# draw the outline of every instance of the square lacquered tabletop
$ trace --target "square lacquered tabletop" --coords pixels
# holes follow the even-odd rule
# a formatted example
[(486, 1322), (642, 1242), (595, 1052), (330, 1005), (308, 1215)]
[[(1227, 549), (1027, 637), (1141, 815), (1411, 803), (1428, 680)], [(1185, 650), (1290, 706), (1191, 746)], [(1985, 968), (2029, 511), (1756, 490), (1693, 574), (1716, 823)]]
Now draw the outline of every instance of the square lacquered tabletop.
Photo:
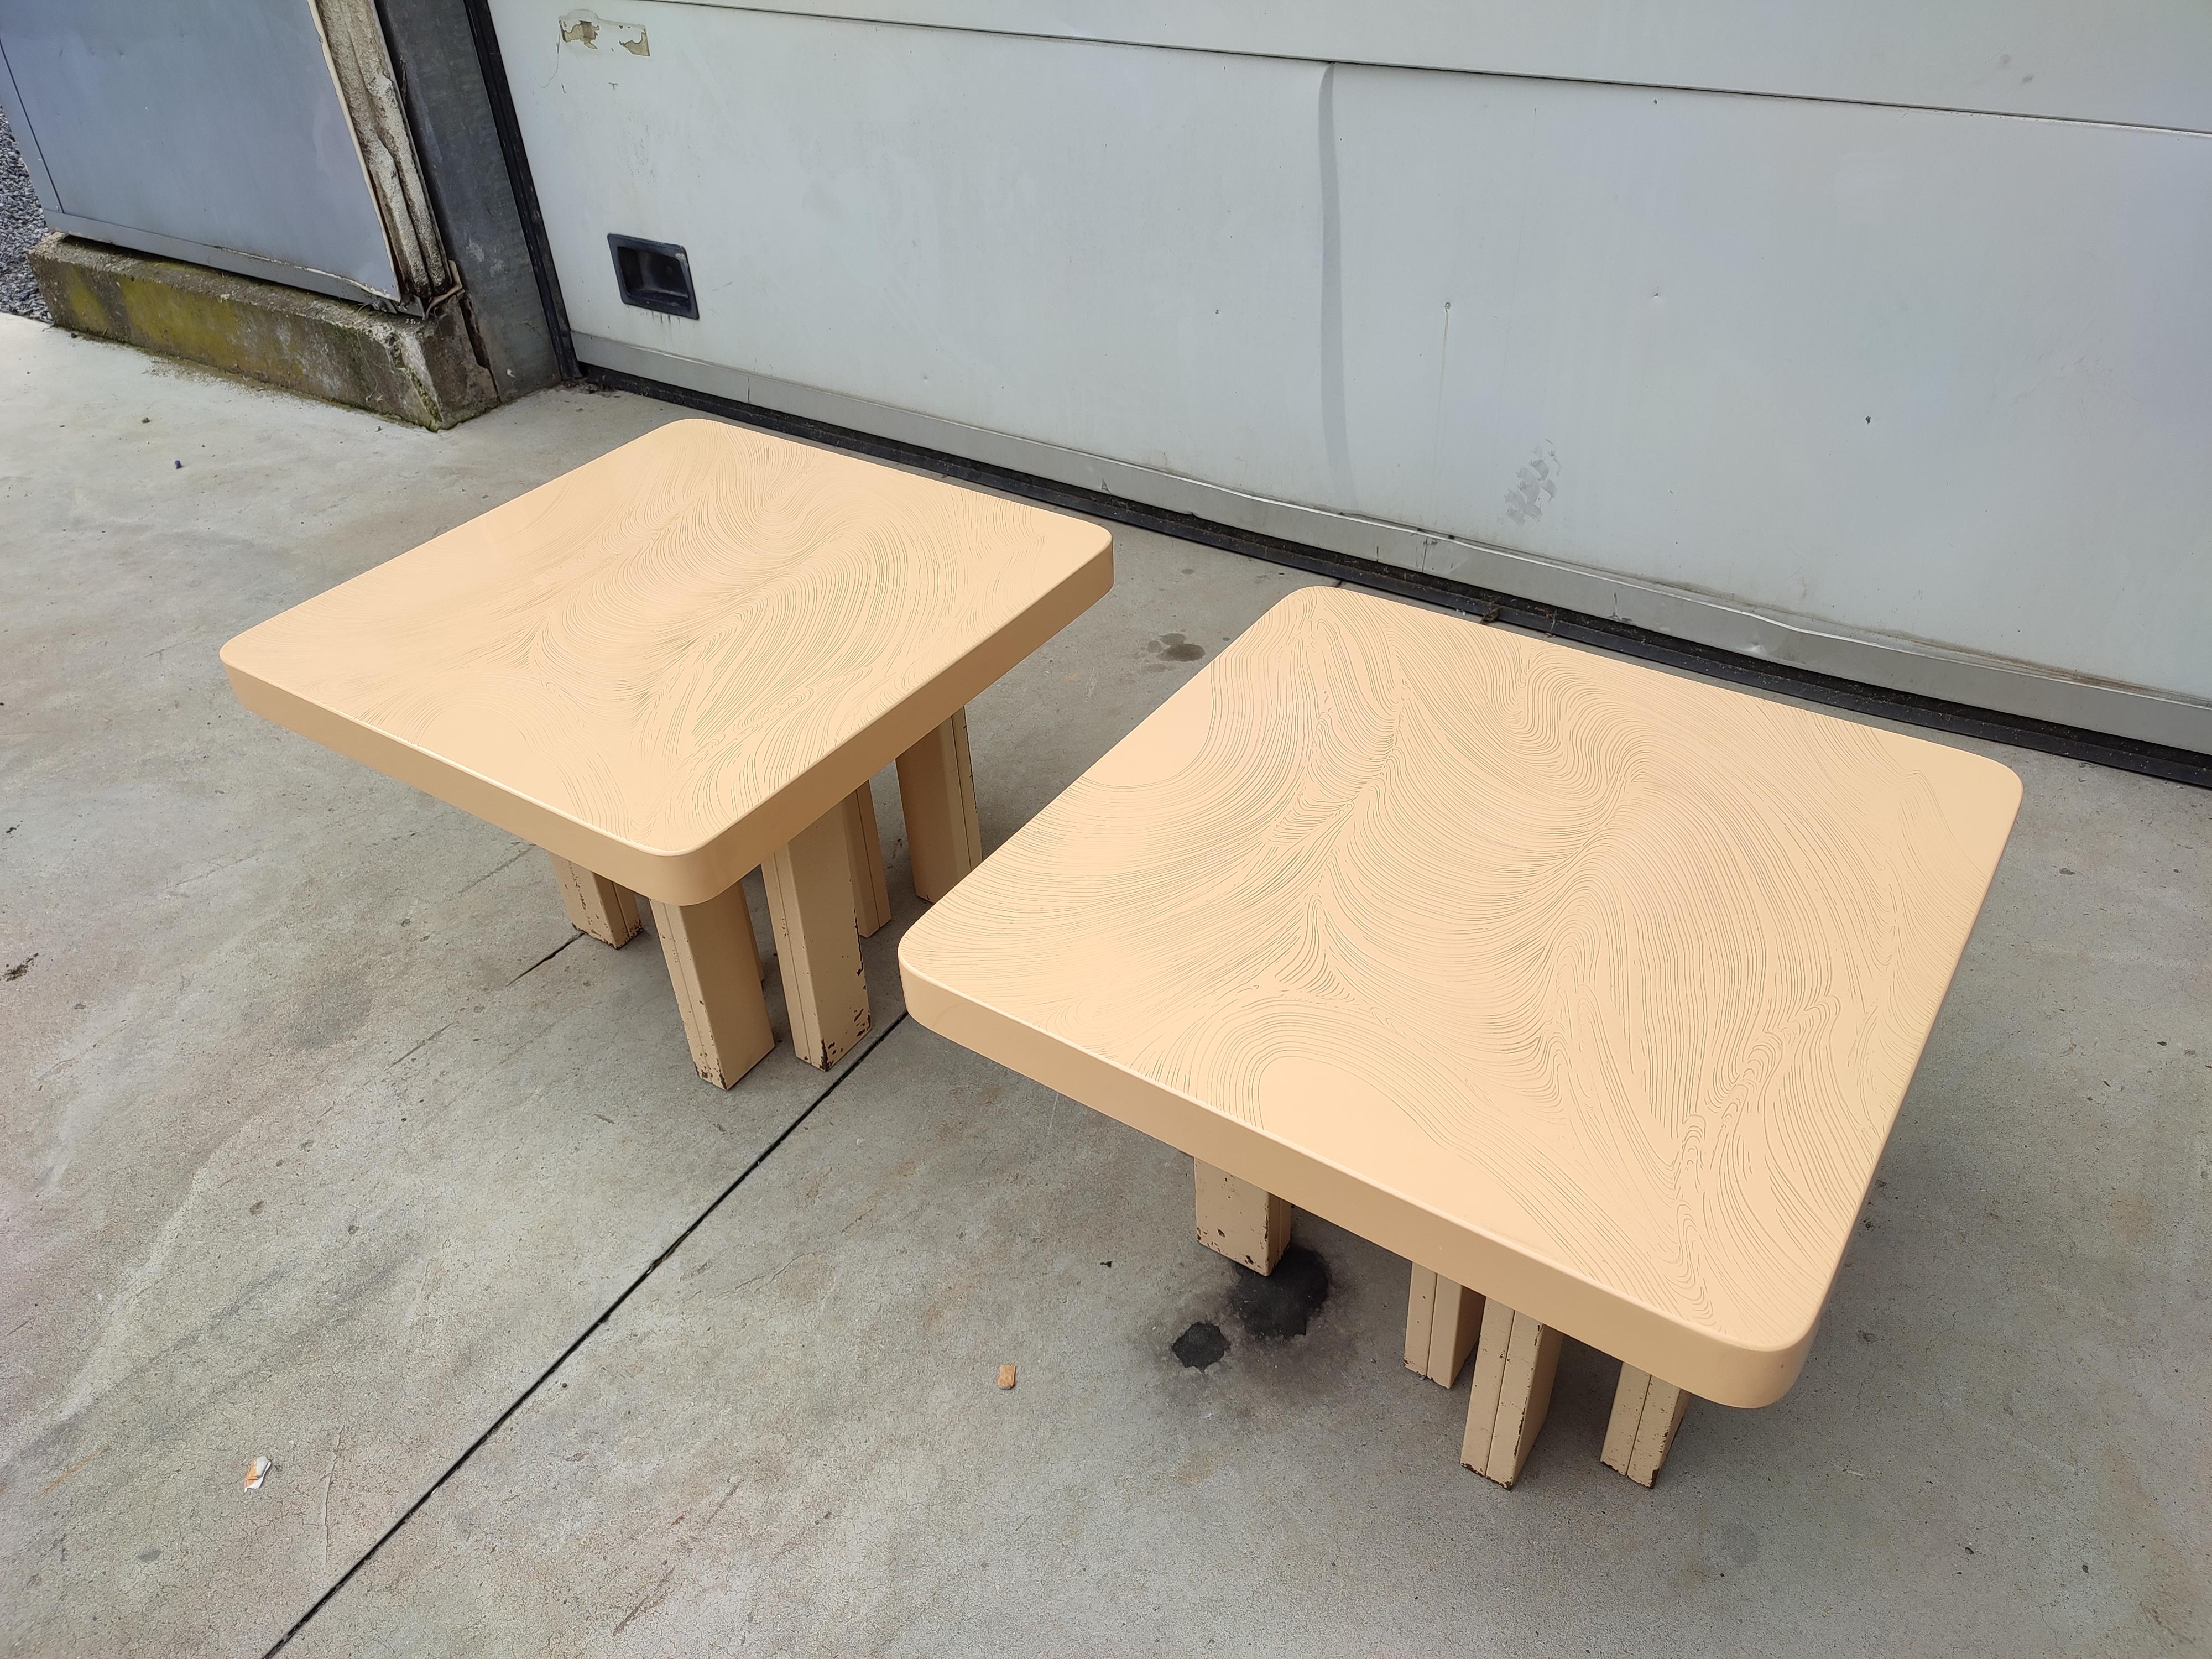
[(2008, 768), (1968, 753), (1383, 599), (1317, 587), (1285, 599), (983, 864), (906, 936), (900, 952), (910, 1010), (925, 1025), (1696, 1395), (1747, 1407), (1778, 1398), (1797, 1374), (1861, 1203), (2009, 832), (2021, 787)]
[(651, 897), (690, 904), (717, 895), (988, 685), (1111, 587), (1111, 538), (1096, 525), (722, 422), (684, 419), (658, 429), (237, 636), (221, 655), (246, 707)]

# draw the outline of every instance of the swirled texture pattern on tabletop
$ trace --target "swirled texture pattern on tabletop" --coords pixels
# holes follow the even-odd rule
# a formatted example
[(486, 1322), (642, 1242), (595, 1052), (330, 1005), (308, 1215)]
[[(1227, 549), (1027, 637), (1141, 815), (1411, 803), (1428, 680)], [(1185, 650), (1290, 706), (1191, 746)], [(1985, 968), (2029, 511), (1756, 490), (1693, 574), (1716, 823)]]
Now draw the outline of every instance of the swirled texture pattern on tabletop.
[[(1079, 576), (1102, 592), (1110, 579), (1110, 538), (1083, 521), (732, 425), (686, 419), (659, 428), (246, 632), (224, 648), (243, 697), (270, 686), (309, 710), (262, 710), (341, 747), (372, 732), (431, 762), (402, 775), (499, 822), (501, 804), (469, 786), (478, 780), (614, 843), (660, 855), (682, 854), (722, 834), (963, 660), (1003, 643), (1011, 659), (1041, 641), (1010, 631)], [(347, 749), (379, 765), (388, 751)], [(949, 718), (961, 696), (927, 721)]]
[(1456, 618), (1344, 591), (1307, 589), (1283, 601), (983, 865), (908, 937), (902, 962), (949, 1000), (985, 1008), (1206, 1111), (1218, 1113), (1627, 1304), (1727, 1347), (1782, 1349), (1807, 1337), (2009, 830), (2020, 788), (2008, 769), (1976, 756)]

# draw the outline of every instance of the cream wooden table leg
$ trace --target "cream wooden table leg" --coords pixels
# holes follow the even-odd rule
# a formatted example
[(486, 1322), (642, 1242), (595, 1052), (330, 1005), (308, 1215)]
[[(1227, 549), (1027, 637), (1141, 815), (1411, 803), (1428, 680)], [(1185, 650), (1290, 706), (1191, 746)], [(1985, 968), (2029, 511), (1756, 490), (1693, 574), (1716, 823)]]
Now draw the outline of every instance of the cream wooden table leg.
[(897, 763), (915, 890), (918, 897), (932, 903), (943, 897), (981, 860), (982, 854), (964, 708), (899, 757)]
[(574, 928), (619, 949), (641, 930), (633, 893), (580, 865), (548, 853), (560, 889), (567, 915)]
[(723, 895), (699, 905), (678, 906), (653, 901), (653, 913), (696, 1065), (702, 1078), (728, 1089), (774, 1048), (774, 1040), (761, 988), (762, 967), (743, 884), (734, 883)]
[(1272, 1274), (1289, 1242), (1292, 1207), (1287, 1201), (1215, 1167), (1194, 1159), (1197, 1235), (1200, 1243), (1264, 1275)]
[(1562, 1338), (1560, 1333), (1491, 1298), (1485, 1304), (1472, 1383), (1470, 1406), (1462, 1457), (1463, 1465), (1509, 1488), (1516, 1481), (1547, 1413)]
[(809, 1064), (827, 1070), (870, 1030), (871, 1016), (856, 929), (848, 803), (828, 812), (761, 866), (774, 927), (795, 1052)]
[(870, 937), (890, 920), (890, 908), (871, 782), (865, 782), (846, 802), (845, 810), (848, 818), (848, 847), (851, 860), (851, 883), (857, 928), (860, 937)]
[(1409, 1368), (1449, 1389), (1478, 1337), (1485, 1299), (1480, 1295), (1416, 1264), (1412, 1267), (1406, 1336), (1406, 1361)]
[(1692, 1395), (1624, 1363), (1604, 1443), (1601, 1461), (1644, 1486), (1650, 1487), (1668, 1455)]

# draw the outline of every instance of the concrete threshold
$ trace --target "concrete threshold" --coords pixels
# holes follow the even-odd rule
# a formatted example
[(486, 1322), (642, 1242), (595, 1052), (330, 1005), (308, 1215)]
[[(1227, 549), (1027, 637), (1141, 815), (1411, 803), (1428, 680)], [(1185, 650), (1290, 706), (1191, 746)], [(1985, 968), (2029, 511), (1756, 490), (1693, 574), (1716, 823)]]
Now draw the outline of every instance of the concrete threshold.
[(498, 393), (489, 372), (477, 355), (459, 291), (447, 295), (420, 317), (376, 310), (309, 292), (185, 262), (133, 252), (55, 233), (33, 247), (28, 259), (57, 326), (240, 374), (267, 385), (433, 429), (450, 428), (495, 405)]

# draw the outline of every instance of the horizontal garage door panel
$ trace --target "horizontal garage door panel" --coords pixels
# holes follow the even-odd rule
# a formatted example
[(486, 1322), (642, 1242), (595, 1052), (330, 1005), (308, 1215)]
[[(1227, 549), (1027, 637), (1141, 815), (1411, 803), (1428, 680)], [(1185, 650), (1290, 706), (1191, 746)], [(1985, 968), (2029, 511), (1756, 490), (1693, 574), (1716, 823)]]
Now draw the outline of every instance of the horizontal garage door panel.
[[(1383, 553), (1448, 575), (1512, 584), (1484, 547), (1838, 644), (1798, 659), (1885, 682), (1887, 647), (1984, 665), (1996, 707), (2058, 707), (1999, 685), (2008, 665), (2193, 701), (2160, 732), (2212, 731), (2212, 139), (2194, 133), (1782, 98), (1231, 55), (624, 0), (616, 17), (564, 30), (552, 0), (493, 1), (569, 316), (589, 358), (593, 338), (1409, 530), (1414, 554)], [(624, 307), (605, 239), (611, 232), (689, 249), (696, 320)], [(1665, 625), (1762, 650), (1747, 624)]]
[[(1924, 106), (2212, 131), (2212, 9), (2196, 0), (1698, 0), (1663, 6), (1643, 0), (777, 0), (778, 10), (957, 28), (1384, 65)], [(687, 0), (690, 3), (743, 6), (748, 0)]]
[(2212, 501), (2212, 320), (2200, 274), (2212, 267), (2212, 140), (2172, 133), (1840, 105), (1402, 71), (1339, 69), (1332, 88), (1339, 184), (1348, 478), (1335, 492), (1344, 506), (1381, 518), (1852, 627), (2211, 697), (2212, 560), (2198, 556)]
[[(621, 15), (646, 28), (648, 57), (620, 47), (609, 28), (592, 47), (562, 40), (553, 12), (513, 3), (499, 9), (501, 40), (572, 325), (574, 330), (1177, 472), (1289, 492), (1317, 465), (1319, 216), (1314, 119), (1321, 69), (1293, 62), (1034, 41), (663, 4), (631, 5)], [(696, 322), (622, 305), (606, 240), (611, 232), (682, 245), (689, 253), (701, 314)]]

